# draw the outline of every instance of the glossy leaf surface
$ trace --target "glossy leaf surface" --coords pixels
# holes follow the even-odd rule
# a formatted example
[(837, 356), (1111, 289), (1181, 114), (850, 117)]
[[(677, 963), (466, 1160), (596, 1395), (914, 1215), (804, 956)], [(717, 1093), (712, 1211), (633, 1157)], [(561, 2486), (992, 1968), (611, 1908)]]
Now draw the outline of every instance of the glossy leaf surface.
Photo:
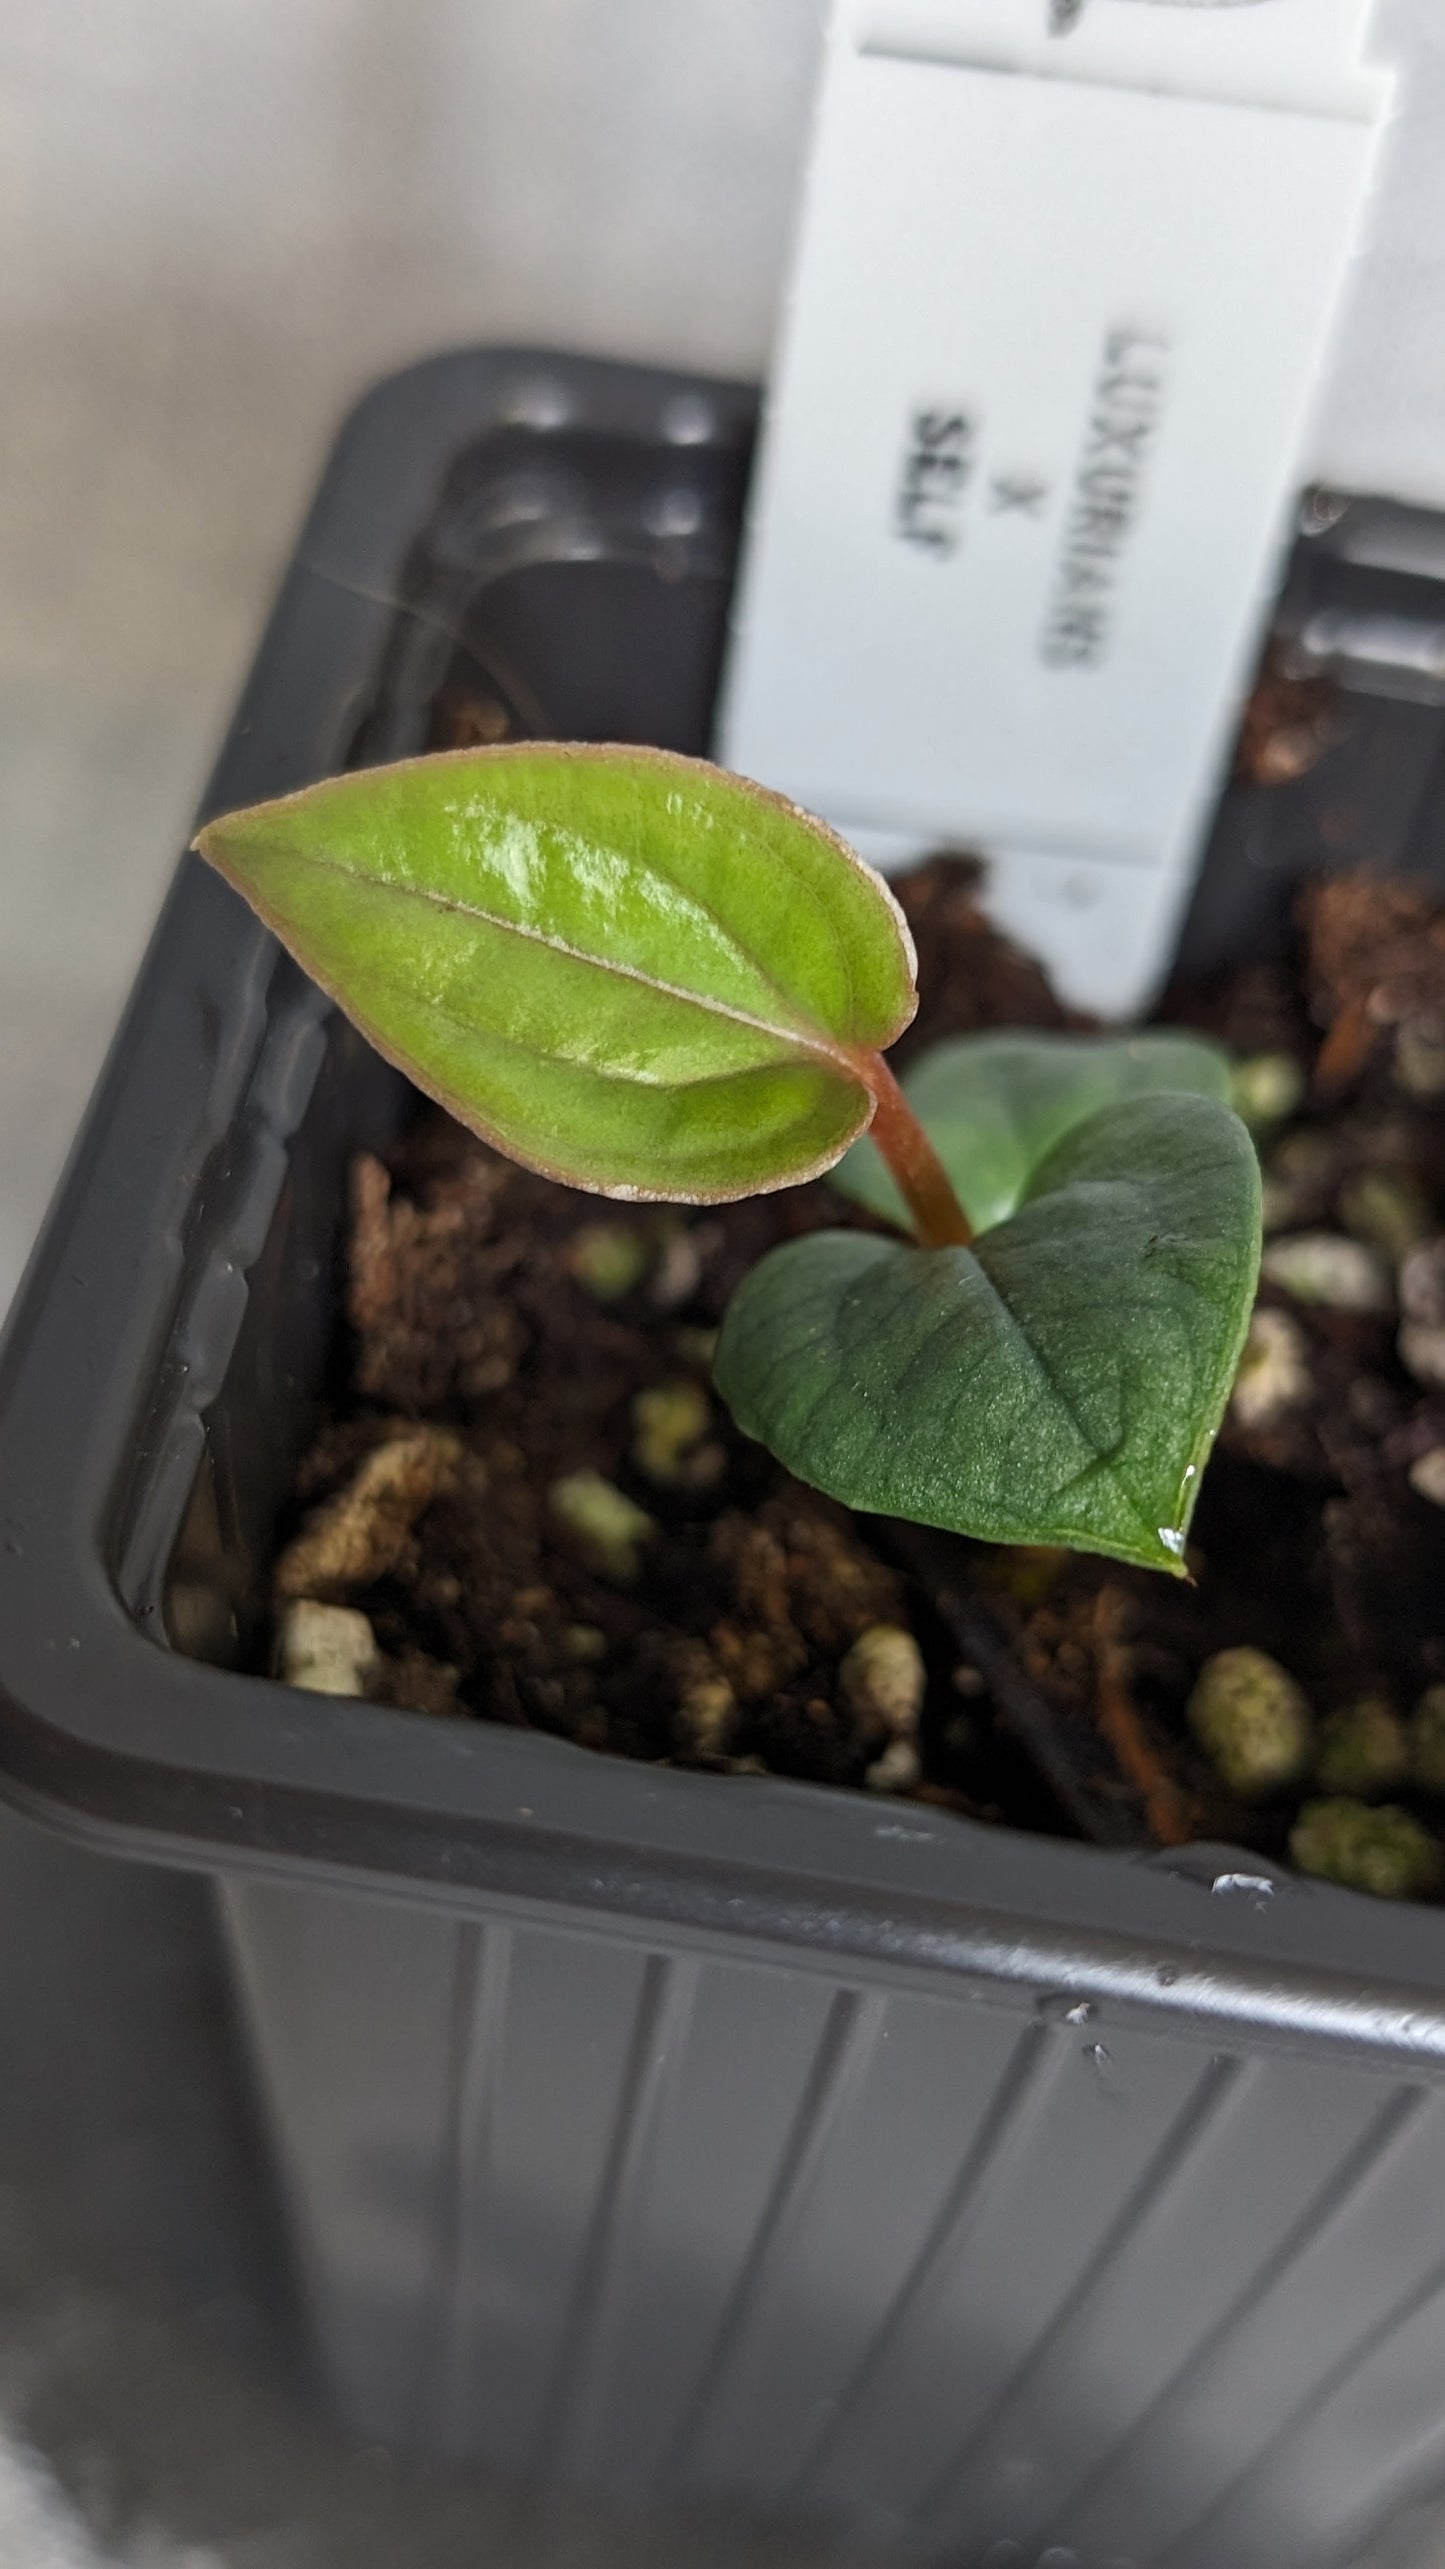
[(1065, 1544), (1178, 1573), (1200, 1475), (1235, 1375), (1252, 1305), (1259, 1255), (1259, 1178), (1252, 1143), (1228, 1107), (1198, 1095), (1168, 1094), (1115, 1102), (1076, 1126), (1032, 1167), (1016, 1210), (967, 1249), (921, 1249), (858, 1233), (819, 1233), (774, 1251), (744, 1282), (727, 1313), (716, 1360), (717, 1382), (739, 1423), (803, 1479), (862, 1510), (888, 1513), (996, 1541)]
[[(976, 1232), (988, 1230), (1014, 1211), (1036, 1166), (1068, 1131), (1104, 1107), (1129, 1097), (1180, 1090), (1228, 1102), (1229, 1060), (1217, 1047), (1187, 1034), (1153, 1030), (1116, 1038), (1071, 1037), (1045, 1033), (991, 1034), (940, 1044), (926, 1053), (902, 1085), (909, 1104), (923, 1123)], [(831, 1182), (851, 1198), (904, 1230), (910, 1227), (901, 1197), (873, 1142), (864, 1136), (832, 1173)]]
[(853, 1056), (886, 1048), (914, 1013), (914, 951), (900, 912), (881, 881), (828, 830), (777, 797), (702, 763), (652, 750), (524, 745), (443, 755), (353, 774), (212, 823), (196, 842), (377, 1046), (456, 1116), (513, 1157), (575, 1185), (618, 1196), (707, 1201), (776, 1189), (827, 1169), (870, 1119), (873, 1100)]

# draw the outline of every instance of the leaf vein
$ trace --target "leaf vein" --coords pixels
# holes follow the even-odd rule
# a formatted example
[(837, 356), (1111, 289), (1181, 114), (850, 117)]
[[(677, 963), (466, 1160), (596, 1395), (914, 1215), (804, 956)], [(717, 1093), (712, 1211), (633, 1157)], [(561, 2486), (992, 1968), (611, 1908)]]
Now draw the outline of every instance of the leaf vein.
[(677, 986), (625, 962), (591, 954), (541, 930), (499, 916), (474, 903), (413, 884), (369, 880), (334, 857), (315, 850), (288, 849), (292, 860), (356, 884), (476, 922), (481, 926), (543, 948), (587, 968), (617, 978), (699, 1010), (766, 1034), (845, 1070), (851, 1079), (862, 1084), (842, 1044), (829, 1039), (821, 1030), (778, 1023), (721, 999)]
[[(664, 1078), (651, 1078), (642, 1070), (601, 1064), (586, 1058), (538, 1045), (491, 1025), (472, 1020), (443, 1001), (429, 996), (424, 1003), (428, 1011), (466, 1036), (478, 1036), (527, 1060), (550, 1062), (596, 1079), (599, 1083), (652, 1088), (662, 1095), (674, 1090), (689, 1093), (800, 1066), (786, 1058), (738, 1064), (730, 1068), (693, 1075), (670, 1074)], [(413, 986), (394, 975), (378, 972), (375, 976), (376, 986), (414, 1002), (418, 996)], [(805, 1058), (840, 1074), (844, 1067), (831, 1056), (805, 1053)], [(864, 1084), (850, 1072), (850, 1084), (862, 1093)]]
[(1103, 1471), (1115, 1483), (1139, 1524), (1151, 1535), (1158, 1534), (1152, 1515), (1116, 1461), (1124, 1436), (1117, 1437), (1111, 1445), (1101, 1444), (1080, 1415), (1067, 1388), (980, 1259), (979, 1267), (1009, 1328), (1026, 1353), (1094, 1461), (1064, 1485), (1071, 1489), (1096, 1469)]

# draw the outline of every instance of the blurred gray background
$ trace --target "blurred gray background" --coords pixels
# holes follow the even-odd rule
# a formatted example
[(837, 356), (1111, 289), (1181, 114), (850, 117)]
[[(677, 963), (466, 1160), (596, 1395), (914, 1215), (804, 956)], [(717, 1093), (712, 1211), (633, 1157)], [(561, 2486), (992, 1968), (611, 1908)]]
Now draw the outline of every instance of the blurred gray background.
[(370, 379), (410, 358), (459, 341), (516, 339), (756, 375), (766, 359), (819, 39), (818, 0), (299, 0), (9, 0), (0, 20), (0, 686), (0, 1309), (8, 1299), (149, 925), (267, 599), (340, 412)]
[[(7, 0), (0, 23), (0, 1306), (8, 1300), (130, 980), (259, 622), (339, 414), (375, 375), (441, 345), (507, 338), (753, 375), (767, 362), (825, 0)], [(277, 2388), (257, 2272), (267, 2253), (266, 2206), (244, 2195), (244, 2104), (227, 2082), (213, 1967), (187, 1887), (117, 1876), (0, 1819), (0, 2569), (388, 2569), (395, 2563), (645, 2569), (634, 2538), (588, 2516), (537, 2523), (474, 2491), (418, 2493), (385, 2462), (326, 2437)], [(1324, 477), (1445, 503), (1445, 229), (1445, 9), (1439, 0), (1379, 0), (1377, 47), (1410, 63), (1408, 87), (1315, 438)], [(186, 2093), (189, 2043), (210, 2045), (211, 2084)], [(157, 2206), (155, 2169), (175, 2166), (187, 2182)], [(687, 2559), (738, 2560), (724, 2540)]]

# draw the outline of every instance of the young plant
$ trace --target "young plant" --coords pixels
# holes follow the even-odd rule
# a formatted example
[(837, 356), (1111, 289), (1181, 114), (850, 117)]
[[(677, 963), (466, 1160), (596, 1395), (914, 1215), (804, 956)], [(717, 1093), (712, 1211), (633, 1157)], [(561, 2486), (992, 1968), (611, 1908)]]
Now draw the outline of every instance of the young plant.
[(883, 1057), (916, 1009), (914, 948), (888, 887), (828, 828), (775, 796), (703, 763), (647, 749), (526, 745), (443, 755), (353, 774), (212, 823), (196, 842), (380, 1051), (491, 1145), (561, 1182), (626, 1199), (720, 1202), (833, 1174), (843, 1192), (906, 1236), (852, 1228), (807, 1235), (764, 1258), (732, 1300), (717, 1347), (716, 1382), (739, 1424), (799, 1476), (847, 1503), (996, 1541), (1071, 1545), (1179, 1574), (1198, 1483), (1243, 1347), (1260, 1257), (1255, 1151), (1228, 1104), (1224, 1057), (1194, 1038), (1159, 1033), (1095, 1040), (1012, 1034), (940, 1046), (900, 1089)]

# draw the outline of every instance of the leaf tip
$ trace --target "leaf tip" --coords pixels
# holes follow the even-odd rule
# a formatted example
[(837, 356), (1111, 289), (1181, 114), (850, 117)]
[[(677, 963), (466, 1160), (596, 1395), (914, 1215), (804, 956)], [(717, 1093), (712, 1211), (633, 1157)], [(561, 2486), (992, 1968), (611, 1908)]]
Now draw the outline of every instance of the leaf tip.
[(189, 845), (189, 852), (197, 855), (230, 880), (230, 871), (223, 850), (225, 843), (225, 823), (223, 818), (208, 822), (197, 830)]

